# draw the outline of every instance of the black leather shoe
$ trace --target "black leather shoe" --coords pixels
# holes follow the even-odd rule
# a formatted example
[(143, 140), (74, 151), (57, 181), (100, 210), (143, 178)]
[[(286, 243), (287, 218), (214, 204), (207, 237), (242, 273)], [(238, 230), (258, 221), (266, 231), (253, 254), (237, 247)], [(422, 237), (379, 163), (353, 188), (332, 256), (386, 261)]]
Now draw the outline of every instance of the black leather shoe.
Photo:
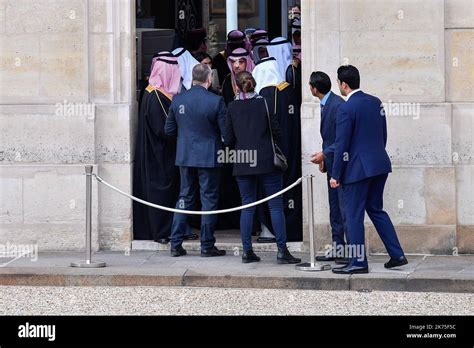
[(315, 259), (316, 261), (321, 262), (330, 262), (335, 260), (337, 258), (330, 256), (323, 255), (321, 256), (316, 256)]
[(224, 256), (226, 255), (226, 251), (224, 250), (220, 250), (215, 247), (212, 248), (208, 250), (201, 250), (201, 257), (213, 257)]
[(194, 233), (192, 233), (192, 234), (184, 236), (184, 238), (182, 239), (187, 240), (195, 240), (199, 239), (199, 235)]
[(337, 268), (333, 268), (332, 271), (333, 273), (338, 274), (349, 274), (347, 275), (354, 274), (360, 274), (369, 273), (368, 267), (364, 267), (354, 266), (348, 265), (348, 266)]
[(252, 251), (254, 250), (249, 250), (251, 251), (245, 252), (242, 255), (242, 263), (246, 263), (259, 262), (261, 259)]
[(187, 254), (186, 250), (181, 246), (176, 249), (170, 249), (171, 255), (172, 257), (176, 257), (183, 256)]
[(331, 268), (334, 270), (334, 269), (338, 270), (339, 268), (339, 270), (345, 268), (349, 267), (347, 266), (349, 265), (345, 265), (343, 266), (335, 267)]
[(155, 241), (158, 242), (158, 243), (166, 245), (167, 244), (171, 241), (170, 240), (169, 238), (162, 238)]
[(388, 262), (384, 264), (384, 267), (388, 269), (396, 267), (399, 267), (408, 264), (408, 262), (405, 256), (403, 256), (397, 259), (391, 258)]
[(276, 243), (276, 238), (272, 237), (258, 237), (257, 239), (257, 243)]
[(350, 263), (351, 259), (349, 258), (336, 258), (335, 261), (336, 264), (341, 264), (346, 265)]
[(301, 262), (301, 259), (293, 257), (290, 253), (287, 247), (286, 247), (282, 249), (279, 248), (278, 250), (277, 257), (277, 263), (280, 264), (297, 264)]

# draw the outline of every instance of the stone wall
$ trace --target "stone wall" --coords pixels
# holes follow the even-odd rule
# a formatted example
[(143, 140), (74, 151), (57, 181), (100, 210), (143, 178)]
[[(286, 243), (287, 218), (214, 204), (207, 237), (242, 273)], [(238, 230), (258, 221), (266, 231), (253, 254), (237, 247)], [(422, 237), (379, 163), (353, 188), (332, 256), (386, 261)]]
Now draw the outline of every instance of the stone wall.
[[(85, 192), (84, 164), (94, 164), (96, 173), (126, 190), (130, 190), (132, 141), (136, 108), (134, 100), (135, 82), (135, 30), (134, 0), (68, 0), (56, 1), (0, 0), (0, 123), (1, 127), (0, 154), (0, 243), (38, 243), (40, 250), (79, 250), (84, 248)], [(131, 241), (131, 202), (93, 183), (93, 248), (128, 249)]]
[[(394, 168), (386, 186), (385, 207), (395, 224), (402, 244), (408, 253), (433, 253), (450, 254), (454, 252), (474, 253), (473, 144), (474, 95), (472, 82), (474, 78), (474, 0), (416, 0), (412, 1), (392, 0), (388, 1), (366, 0), (302, 0), (303, 24), (303, 87), (307, 82), (311, 71), (319, 70), (327, 72), (333, 81), (333, 91), (339, 93), (336, 83), (336, 70), (339, 65), (350, 64), (357, 66), (361, 73), (361, 86), (364, 91), (378, 96), (393, 111), (388, 116), (389, 139), (387, 146)], [(321, 148), (321, 141), (315, 144), (315, 137), (319, 138), (319, 126), (320, 118), (319, 103), (305, 87), (302, 116), (304, 173), (316, 174), (315, 217), (319, 246), (330, 241), (326, 183), (325, 177), (318, 172), (316, 166), (308, 164), (310, 154)], [(370, 252), (386, 252), (368, 218), (366, 218), (368, 243)], [(403, 115), (394, 107), (413, 106)]]

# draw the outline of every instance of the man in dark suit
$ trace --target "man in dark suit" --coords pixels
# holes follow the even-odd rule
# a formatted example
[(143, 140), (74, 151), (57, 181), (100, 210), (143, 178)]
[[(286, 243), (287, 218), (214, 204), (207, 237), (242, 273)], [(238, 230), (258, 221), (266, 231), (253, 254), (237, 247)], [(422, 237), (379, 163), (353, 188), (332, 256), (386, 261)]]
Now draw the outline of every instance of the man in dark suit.
[(383, 193), (386, 181), (391, 170), (391, 163), (385, 148), (387, 140), (387, 127), (385, 113), (381, 102), (378, 98), (363, 92), (359, 89), (360, 83), (359, 71), (356, 67), (349, 65), (340, 67), (337, 72), (339, 88), (342, 95), (347, 97), (347, 102), (340, 106), (336, 120), (336, 137), (334, 161), (330, 183), (331, 187), (337, 187), (342, 184), (345, 213), (350, 245), (351, 261), (347, 266), (333, 269), (333, 273), (342, 274), (368, 273), (368, 264), (365, 251), (364, 218), (365, 211), (372, 221), (391, 259), (385, 264), (386, 268), (398, 267), (408, 263), (398, 239), (396, 232), (388, 214), (383, 209)]
[(323, 256), (317, 256), (316, 261), (326, 262), (327, 261), (335, 261), (339, 264), (345, 264), (350, 261), (344, 257), (345, 241), (345, 234), (347, 240), (347, 233), (344, 220), (343, 206), (342, 187), (332, 188), (329, 183), (332, 173), (332, 169), (334, 154), (336, 131), (336, 116), (338, 109), (344, 102), (341, 97), (331, 92), (331, 81), (328, 75), (323, 72), (318, 71), (311, 74), (309, 84), (312, 95), (319, 98), (321, 106), (321, 116), (320, 131), (323, 142), (322, 146), (323, 151), (314, 154), (311, 159), (312, 163), (319, 164), (322, 172), (327, 172), (327, 180), (330, 215), (330, 222), (332, 233), (333, 248), (331, 252)]
[[(220, 174), (221, 165), (217, 160), (218, 151), (223, 149), (222, 141), (225, 128), (225, 121), (226, 109), (223, 99), (207, 90), (212, 80), (212, 75), (209, 66), (205, 64), (198, 64), (193, 69), (193, 85), (191, 89), (175, 96), (172, 101), (168, 117), (165, 126), (165, 134), (170, 135), (177, 135), (177, 142), (176, 165), (180, 167), (181, 186), (178, 201), (175, 205), (177, 209), (188, 210), (194, 205), (199, 188), (202, 207), (202, 211), (209, 211), (216, 210), (218, 206)], [(201, 256), (224, 256), (226, 251), (216, 249), (214, 234), (217, 215), (203, 215), (201, 221)], [(187, 216), (183, 214), (175, 214), (172, 225), (171, 234), (171, 255), (175, 257), (186, 255), (186, 251), (182, 246), (187, 223)]]

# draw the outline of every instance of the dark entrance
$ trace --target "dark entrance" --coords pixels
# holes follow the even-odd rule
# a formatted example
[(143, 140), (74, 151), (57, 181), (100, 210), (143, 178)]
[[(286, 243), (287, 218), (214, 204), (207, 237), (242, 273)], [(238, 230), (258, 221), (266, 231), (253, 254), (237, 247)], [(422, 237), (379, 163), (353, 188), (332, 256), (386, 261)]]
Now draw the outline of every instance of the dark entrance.
[[(184, 47), (186, 34), (191, 29), (203, 28), (207, 29), (209, 53), (214, 56), (224, 48), (226, 37), (226, 0), (136, 0), (137, 68), (136, 76), (137, 80), (137, 99), (148, 84), (147, 79), (150, 73), (150, 68), (153, 55), (160, 51), (171, 51), (177, 47)], [(295, 0), (250, 0), (242, 1), (238, 0), (238, 23), (240, 29), (251, 27), (268, 29), (270, 38), (284, 35), (287, 31), (284, 25), (287, 15), (286, 8), (299, 2)], [(238, 243), (240, 239), (238, 229), (228, 231), (219, 231), (219, 238)], [(195, 227), (199, 225), (193, 217)], [(295, 240), (301, 241), (303, 236)]]

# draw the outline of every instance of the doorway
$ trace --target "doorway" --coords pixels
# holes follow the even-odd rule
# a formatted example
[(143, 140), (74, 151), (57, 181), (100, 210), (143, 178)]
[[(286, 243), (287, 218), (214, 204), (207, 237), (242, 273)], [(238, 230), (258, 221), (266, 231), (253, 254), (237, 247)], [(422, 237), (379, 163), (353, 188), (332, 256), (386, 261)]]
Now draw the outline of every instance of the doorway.
[[(136, 0), (136, 34), (137, 40), (136, 51), (137, 67), (136, 71), (137, 91), (137, 101), (143, 89), (148, 86), (147, 77), (149, 76), (152, 58), (158, 51), (171, 51), (177, 47), (183, 47), (185, 43), (185, 34), (190, 30), (204, 27), (207, 31), (209, 53), (213, 56), (224, 48), (226, 37), (226, 0)], [(267, 28), (270, 37), (284, 36), (288, 32), (284, 24), (288, 16), (286, 9), (290, 6), (299, 4), (299, 0), (252, 0), (242, 1), (238, 0), (238, 20), (239, 28)], [(238, 228), (216, 230), (216, 236), (219, 241), (240, 244), (240, 232)], [(302, 233), (300, 233), (292, 241), (302, 241)], [(193, 227), (199, 227), (198, 221), (194, 220)]]

